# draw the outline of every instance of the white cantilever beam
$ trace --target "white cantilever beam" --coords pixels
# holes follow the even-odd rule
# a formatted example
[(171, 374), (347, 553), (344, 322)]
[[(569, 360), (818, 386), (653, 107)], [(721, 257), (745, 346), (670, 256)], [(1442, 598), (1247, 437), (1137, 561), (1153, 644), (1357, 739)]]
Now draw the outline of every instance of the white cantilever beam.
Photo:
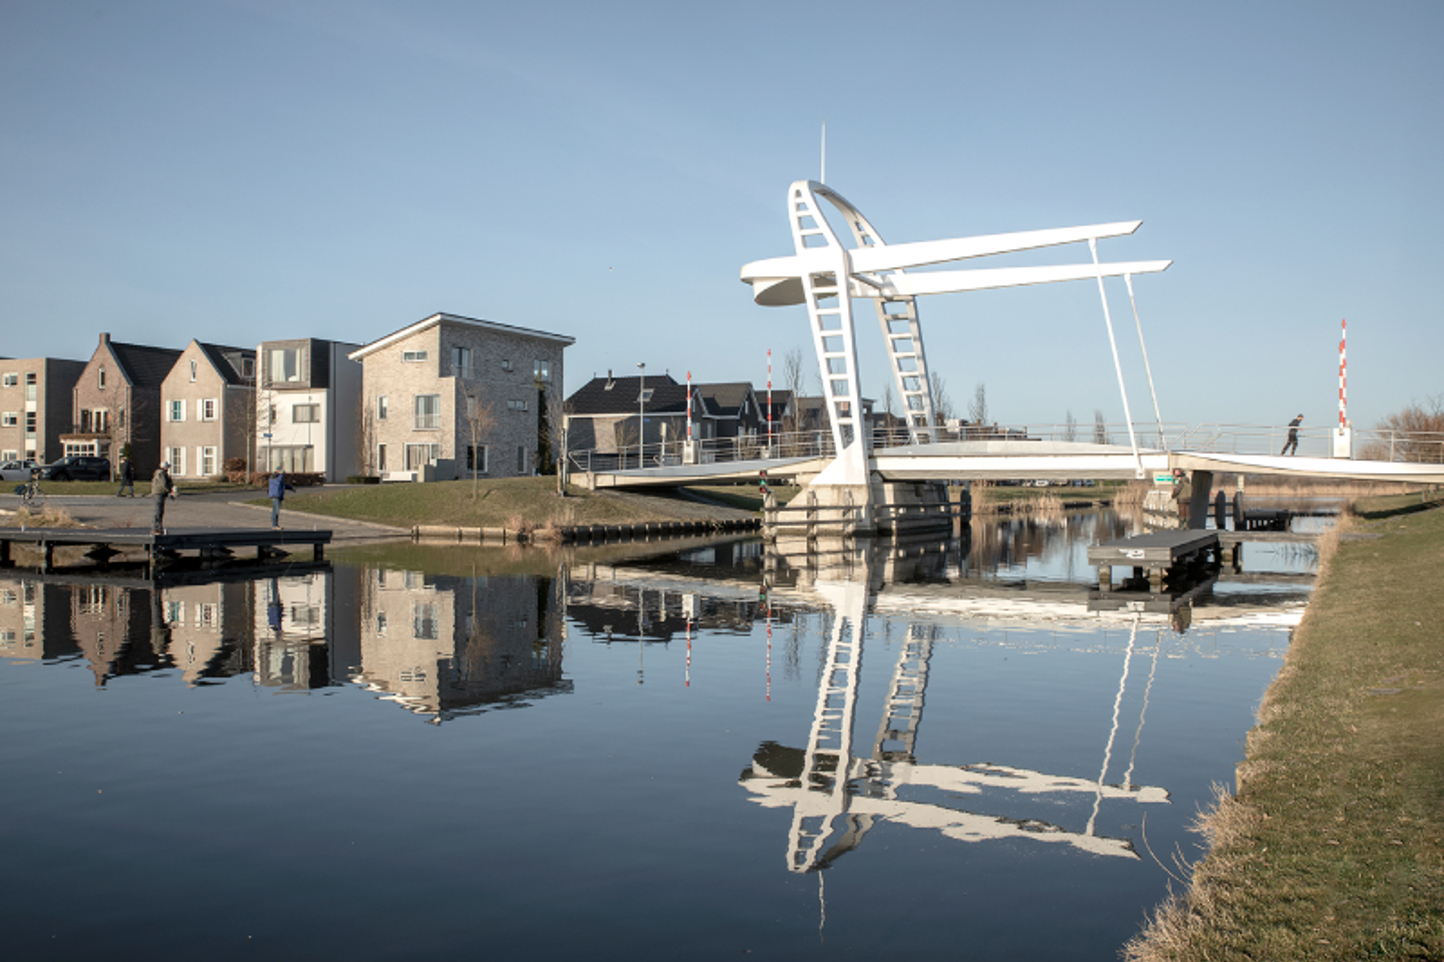
[[(1104, 276), (1120, 276), (1164, 271), (1172, 264), (1171, 260), (1104, 264), (1097, 268), (1092, 265), (1067, 265), (926, 272), (896, 275), (875, 279), (886, 293), (891, 286), (898, 294), (918, 295), (971, 291), (1094, 278), (1100, 273)], [(877, 296), (865, 279), (860, 279), (855, 296)]]

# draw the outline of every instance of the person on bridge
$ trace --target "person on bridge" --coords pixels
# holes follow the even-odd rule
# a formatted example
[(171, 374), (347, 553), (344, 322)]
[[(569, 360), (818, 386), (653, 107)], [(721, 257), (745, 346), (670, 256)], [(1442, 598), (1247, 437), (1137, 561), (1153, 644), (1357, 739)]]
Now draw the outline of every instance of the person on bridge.
[(1303, 413), (1298, 415), (1289, 422), (1288, 429), (1289, 427), (1288, 436), (1285, 445), (1281, 451), (1280, 456), (1287, 454), (1296, 454), (1298, 439), (1298, 429), (1304, 417)]

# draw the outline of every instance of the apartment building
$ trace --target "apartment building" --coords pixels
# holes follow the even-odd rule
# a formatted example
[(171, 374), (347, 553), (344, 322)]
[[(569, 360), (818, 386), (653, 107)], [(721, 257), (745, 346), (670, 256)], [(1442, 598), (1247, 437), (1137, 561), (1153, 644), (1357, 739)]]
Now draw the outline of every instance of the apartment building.
[(362, 347), (349, 356), (364, 365), (365, 405), (361, 423), (366, 472), (390, 480), (448, 480), (475, 475), (494, 477), (524, 476), (537, 473), (549, 405), (560, 409), (564, 349), (575, 341), (567, 336), (439, 312)]
[(243, 458), (248, 466), (254, 465), (256, 408), (255, 399), (256, 352), (251, 349), (222, 346), (191, 340), (161, 385), (162, 409), (161, 442), (165, 460), (171, 462), (171, 474), (178, 478), (210, 478), (221, 474), (228, 458)]
[(0, 359), (0, 462), (23, 459), (46, 463), (56, 460), (63, 455), (61, 435), (71, 429), (73, 421), (73, 389), (86, 366), (84, 361), (43, 358)]
[(362, 366), (348, 357), (360, 345), (314, 338), (262, 341), (257, 350), (260, 382), (256, 390), (257, 418), (256, 453), (261, 470), (321, 474), (329, 481), (339, 481), (358, 473), (358, 417), (362, 386)]

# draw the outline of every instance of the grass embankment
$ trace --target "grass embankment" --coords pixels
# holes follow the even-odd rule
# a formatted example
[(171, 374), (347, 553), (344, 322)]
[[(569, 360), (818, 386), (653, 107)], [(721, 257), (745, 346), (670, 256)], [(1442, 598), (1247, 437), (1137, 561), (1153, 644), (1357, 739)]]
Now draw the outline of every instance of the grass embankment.
[(1238, 772), (1238, 795), (1221, 794), (1218, 807), (1199, 821), (1211, 850), (1193, 869), (1192, 888), (1163, 907), (1141, 941), (1128, 946), (1131, 959), (1269, 959), (1273, 960), (1444, 959), (1444, 498), (1425, 501), (1417, 494), (1361, 502), (1346, 526), (1376, 539), (1355, 541), (1347, 531), (1332, 550), (1321, 545), (1322, 569), (1317, 588), (1290, 645), (1284, 666), (1265, 698)]
[(672, 497), (612, 491), (591, 491), (568, 485), (568, 497), (557, 496), (555, 477), (485, 480), (477, 483), (474, 498), (472, 481), (374, 485), (324, 489), (304, 488), (286, 495), (286, 509), (395, 526), (432, 525), (518, 529), (557, 526), (633, 523), (643, 521), (689, 521), (741, 516), (738, 510)]

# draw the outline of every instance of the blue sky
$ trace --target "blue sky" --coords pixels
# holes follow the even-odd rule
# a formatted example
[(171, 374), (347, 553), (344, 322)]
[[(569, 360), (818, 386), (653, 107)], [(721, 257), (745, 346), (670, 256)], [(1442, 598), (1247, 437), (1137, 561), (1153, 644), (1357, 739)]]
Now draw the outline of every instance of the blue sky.
[[(1413, 401), (1444, 394), (1443, 270), (1444, 154), (1444, 5), (1437, 3), (684, 3), (276, 2), (7, 0), (0, 8), (0, 355), (89, 357), (98, 336), (181, 347), (193, 337), (233, 345), (301, 335), (367, 342), (439, 310), (569, 334), (567, 390), (609, 369), (764, 383), (766, 356), (810, 345), (804, 308), (758, 308), (737, 276), (743, 262), (791, 253), (784, 199), (791, 181), (819, 177), (819, 129), (827, 122), (827, 183), (860, 207), (889, 243), (1142, 218), (1137, 235), (1099, 243), (1103, 260), (1173, 258), (1170, 270), (1134, 281), (1165, 420), (1272, 424), (1302, 410), (1316, 427), (1336, 421), (1338, 324), (1348, 317), (1350, 418), (1361, 428)], [(1095, 282), (925, 298), (921, 311), (929, 357), (961, 414), (982, 382), (993, 418), (1018, 425), (1123, 417)], [(1135, 420), (1152, 416), (1126, 289), (1107, 286)], [(881, 339), (869, 309), (858, 317), (865, 394), (882, 395)], [(1034, 255), (1034, 262), (1086, 262), (1086, 244)]]

